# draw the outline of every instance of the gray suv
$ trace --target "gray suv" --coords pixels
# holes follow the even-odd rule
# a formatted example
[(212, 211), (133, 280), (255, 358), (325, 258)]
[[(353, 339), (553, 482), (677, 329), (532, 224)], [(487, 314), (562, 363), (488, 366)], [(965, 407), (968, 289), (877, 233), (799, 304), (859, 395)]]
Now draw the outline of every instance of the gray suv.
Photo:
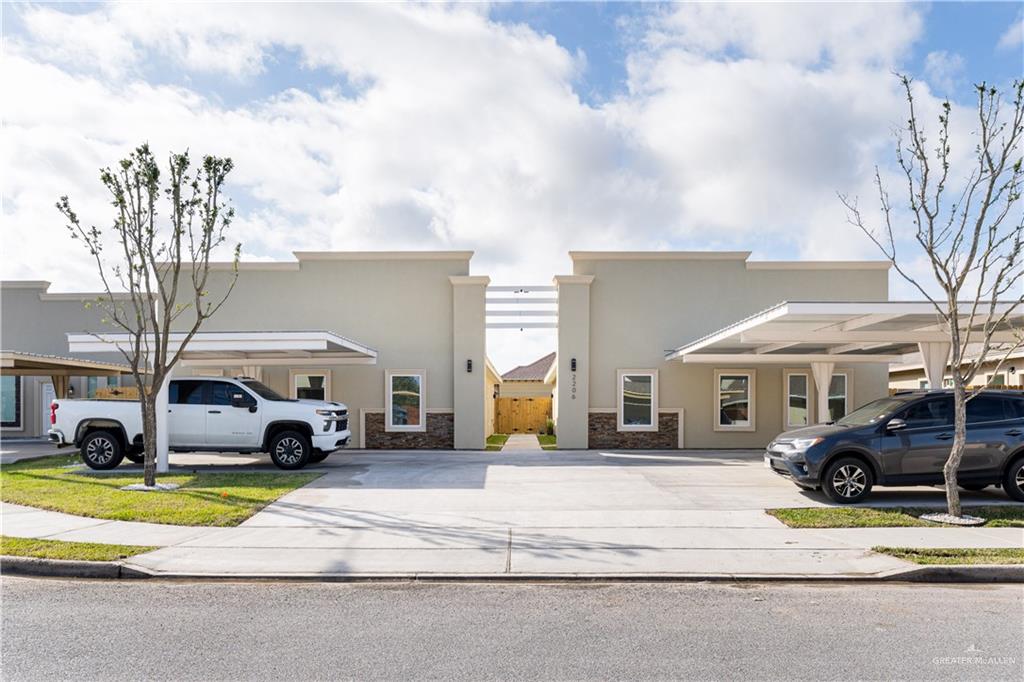
[[(790, 478), (802, 488), (819, 488), (832, 500), (839, 503), (855, 503), (863, 500), (875, 485), (901, 486), (943, 484), (943, 469), (953, 438), (953, 395), (947, 391), (906, 391), (866, 404), (836, 422), (785, 432), (770, 443), (765, 454), (765, 462), (777, 473)], [(976, 492), (990, 485), (1001, 485), (1011, 498), (1024, 502), (1024, 394), (986, 390), (967, 402), (967, 446), (958, 475), (959, 486)]]

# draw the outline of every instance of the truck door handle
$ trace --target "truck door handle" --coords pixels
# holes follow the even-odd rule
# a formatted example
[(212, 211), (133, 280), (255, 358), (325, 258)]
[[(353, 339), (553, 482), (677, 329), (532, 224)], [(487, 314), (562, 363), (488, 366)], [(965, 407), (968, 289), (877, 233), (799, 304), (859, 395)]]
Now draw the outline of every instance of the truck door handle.
[(219, 414), (222, 412), (219, 410), (209, 410), (208, 413), (211, 414)]
[(1005, 432), (1005, 435), (1012, 436), (1020, 436), (1024, 431), (1023, 431), (1019, 429), (1012, 429)]
[(949, 440), (953, 438), (953, 434), (947, 433), (943, 433), (936, 436), (936, 439), (941, 440)]

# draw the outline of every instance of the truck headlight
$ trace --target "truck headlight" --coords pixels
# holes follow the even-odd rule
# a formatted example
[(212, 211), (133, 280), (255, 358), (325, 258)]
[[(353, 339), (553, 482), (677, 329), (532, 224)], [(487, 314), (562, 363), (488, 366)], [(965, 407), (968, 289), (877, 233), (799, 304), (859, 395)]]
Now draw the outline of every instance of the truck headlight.
[(335, 410), (325, 409), (318, 409), (315, 411), (317, 415), (326, 416), (330, 416), (334, 415)]

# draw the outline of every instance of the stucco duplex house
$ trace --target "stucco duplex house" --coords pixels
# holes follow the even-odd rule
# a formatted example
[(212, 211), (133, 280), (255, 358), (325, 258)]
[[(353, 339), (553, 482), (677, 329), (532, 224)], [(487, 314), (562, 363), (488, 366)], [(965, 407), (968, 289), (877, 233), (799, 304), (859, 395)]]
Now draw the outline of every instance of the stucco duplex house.
[[(572, 273), (554, 277), (558, 335), (556, 358), (545, 380), (554, 387), (552, 411), (560, 448), (760, 448), (782, 430), (837, 417), (861, 403), (886, 394), (889, 356), (829, 346), (842, 354), (805, 357), (789, 351), (820, 352), (822, 348), (792, 343), (757, 343), (749, 353), (733, 356), (700, 344), (722, 330), (785, 301), (844, 302), (849, 305), (887, 305), (887, 264), (874, 262), (756, 262), (745, 252), (572, 252)], [(252, 375), (286, 396), (337, 399), (349, 405), (354, 448), (481, 448), (494, 427), (496, 399), (503, 394), (500, 376), (486, 358), (488, 277), (470, 274), (471, 251), (431, 252), (298, 252), (293, 261), (242, 263), (233, 294), (200, 333), (224, 342), (193, 353), (178, 374)], [(48, 294), (45, 283), (6, 283), (2, 287), (4, 315), (0, 338), (2, 350), (70, 355), (68, 335), (106, 331), (82, 304), (91, 294)], [(330, 339), (342, 345), (341, 352), (232, 350), (224, 340), (242, 336), (269, 339), (277, 333)], [(39, 396), (46, 381), (6, 376), (4, 385), (18, 383), (23, 402), (30, 388)], [(215, 291), (229, 282), (231, 264), (217, 264), (210, 289)], [(43, 409), (39, 418), (3, 435), (38, 435)], [(83, 368), (77, 396), (89, 395), (90, 380)], [(87, 356), (116, 363), (117, 354)], [(4, 404), (14, 399), (13, 391), (4, 388)]]

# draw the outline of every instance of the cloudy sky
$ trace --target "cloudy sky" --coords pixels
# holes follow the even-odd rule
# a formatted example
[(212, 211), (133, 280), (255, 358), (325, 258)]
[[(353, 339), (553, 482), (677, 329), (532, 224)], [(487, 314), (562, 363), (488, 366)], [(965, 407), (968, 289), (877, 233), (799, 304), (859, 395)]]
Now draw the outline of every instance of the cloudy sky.
[[(913, 74), (923, 111), (933, 118), (942, 97), (952, 98), (956, 131), (970, 130), (971, 83), (984, 79), (1003, 87), (1023, 72), (1022, 14), (1018, 3), (715, 5), (602, 4), (300, 5), (190, 4), (185, 5), (3, 4), (2, 252), (0, 277), (50, 279), (56, 291), (95, 287), (95, 276), (53, 206), (57, 196), (68, 193), (85, 218), (102, 224), (110, 214), (96, 172), (146, 140), (161, 154), (183, 149), (232, 157), (237, 164), (228, 190), (240, 214), (235, 229), (246, 259), (290, 259), (292, 250), (407, 249), (474, 249), (473, 274), (489, 274), (496, 283), (549, 283), (552, 275), (569, 271), (568, 249), (751, 249), (755, 258), (840, 259), (877, 256), (865, 237), (847, 224), (836, 191), (873, 199), (870, 181), (875, 163), (891, 169), (892, 131), (906, 116), (893, 69)], [(489, 337), (489, 350), (501, 370), (552, 350), (553, 335), (502, 330)]]

